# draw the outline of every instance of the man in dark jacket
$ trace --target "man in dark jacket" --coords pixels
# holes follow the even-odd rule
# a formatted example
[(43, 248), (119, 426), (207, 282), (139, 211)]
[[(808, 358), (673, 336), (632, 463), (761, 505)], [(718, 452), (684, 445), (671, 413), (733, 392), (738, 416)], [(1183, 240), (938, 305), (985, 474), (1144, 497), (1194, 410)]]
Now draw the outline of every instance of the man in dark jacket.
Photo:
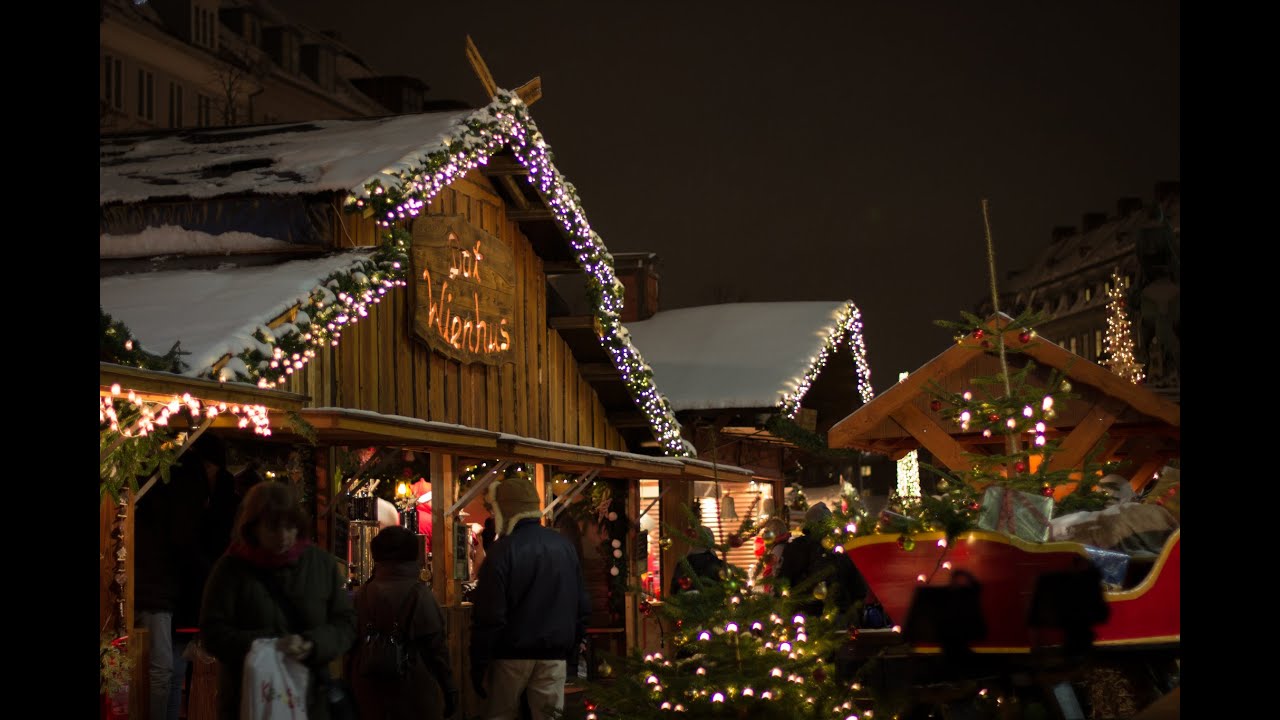
[(514, 476), (491, 485), (487, 497), (500, 537), (493, 543), (477, 578), (470, 647), (472, 684), (478, 696), (488, 700), (488, 710), (481, 715), (487, 720), (515, 720), (525, 691), (534, 720), (547, 719), (549, 706), (563, 711), (567, 667), (575, 665), (591, 608), (583, 580), (581, 565), (572, 543), (555, 531), (540, 524), (541, 504), (536, 489), (526, 476)]

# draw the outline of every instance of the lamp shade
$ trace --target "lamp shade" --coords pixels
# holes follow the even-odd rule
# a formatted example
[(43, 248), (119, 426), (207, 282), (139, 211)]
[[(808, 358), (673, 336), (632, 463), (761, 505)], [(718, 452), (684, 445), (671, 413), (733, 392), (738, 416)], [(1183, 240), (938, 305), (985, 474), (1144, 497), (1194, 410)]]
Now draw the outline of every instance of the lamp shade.
[(735, 502), (734, 498), (730, 495), (726, 493), (721, 500), (720, 509), (720, 518), (723, 520), (738, 520), (739, 517), (736, 511)]

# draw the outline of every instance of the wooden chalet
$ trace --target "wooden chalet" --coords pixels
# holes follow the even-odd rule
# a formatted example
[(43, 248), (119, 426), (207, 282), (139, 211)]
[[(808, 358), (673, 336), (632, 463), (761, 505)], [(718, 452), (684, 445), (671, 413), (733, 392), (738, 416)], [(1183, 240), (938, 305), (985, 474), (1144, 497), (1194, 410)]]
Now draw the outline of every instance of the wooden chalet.
[[(1099, 450), (1096, 461), (1122, 461), (1121, 471), (1138, 490), (1172, 459), (1180, 457), (1180, 407), (1147, 388), (1130, 382), (1038, 335), (1023, 343), (1017, 331), (1004, 331), (1004, 343), (1020, 352), (1006, 353), (1012, 373), (1030, 361), (1038, 366), (1031, 376), (1044, 386), (1052, 370), (1060, 372), (1077, 396), (1055, 405), (1057, 416), (1046, 435), (1063, 439), (1061, 450), (1051, 458), (1052, 470), (1080, 467), (1090, 451)], [(978, 432), (963, 432), (931, 408), (930, 383), (938, 383), (947, 393), (972, 389), (972, 378), (999, 375), (1000, 359), (994, 352), (994, 333), (1007, 326), (1011, 318), (1001, 314), (987, 320), (985, 341), (969, 335), (834, 425), (828, 430), (828, 445), (884, 454), (896, 460), (912, 450), (926, 450), (936, 463), (959, 473), (970, 466), (965, 454), (1003, 453), (1003, 437), (984, 437)], [(1070, 485), (1059, 488), (1059, 494), (1069, 492)]]
[[(524, 465), (542, 491), (548, 523), (593, 483), (609, 483), (618, 517), (595, 545), (624, 541), (622, 560), (584, 541), (584, 572), (600, 609), (593, 623), (595, 639), (619, 652), (638, 643), (635, 593), (618, 596), (609, 568), (634, 581), (647, 571), (635, 548), (637, 519), (644, 515), (639, 480), (655, 481), (661, 493), (707, 481), (752, 481), (752, 470), (689, 457), (693, 449), (619, 318), (624, 296), (602, 241), (589, 225), (572, 186), (559, 175), (520, 95), (496, 91), (494, 103), (478, 110), (103, 137), (101, 145), (100, 254), (102, 307), (148, 351), (162, 353), (179, 342), (185, 365), (180, 373), (136, 373), (103, 365), (102, 392), (148, 388), (174, 399), (188, 393), (216, 401), (246, 382), (275, 411), (270, 435), (239, 441), (238, 419), (223, 413), (207, 429), (236, 441), (237, 457), (289, 457), (288, 480), (301, 484), (316, 519), (315, 538), (346, 563), (349, 492), (370, 479), (351, 457), (416, 458), (432, 492), (432, 587), (449, 617), (455, 672), (466, 678), (469, 611), (463, 588), (473, 577), (461, 528), (485, 516), (481, 493), (503, 466)], [(548, 266), (563, 274), (572, 264), (599, 289), (592, 309), (594, 345), (569, 344), (547, 310), (565, 304), (548, 283)], [(624, 391), (605, 403), (594, 385), (610, 374)], [(460, 488), (461, 475), (482, 463), (495, 468)], [(612, 419), (625, 413), (646, 423), (621, 428)], [(475, 707), (469, 684), (462, 682), (464, 713)], [(103, 533), (116, 508), (105, 502)], [(135, 498), (124, 497), (125, 517)], [(146, 701), (145, 684), (133, 696)]]

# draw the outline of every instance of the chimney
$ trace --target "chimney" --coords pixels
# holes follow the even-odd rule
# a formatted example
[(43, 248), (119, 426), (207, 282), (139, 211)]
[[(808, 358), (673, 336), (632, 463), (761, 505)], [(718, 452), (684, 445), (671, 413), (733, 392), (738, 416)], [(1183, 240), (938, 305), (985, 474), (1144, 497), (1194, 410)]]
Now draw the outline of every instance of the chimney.
[(1104, 225), (1108, 219), (1106, 213), (1100, 212), (1091, 212), (1082, 214), (1081, 233), (1087, 233)]
[(1132, 197), (1123, 197), (1118, 200), (1117, 205), (1117, 215), (1121, 218), (1128, 217), (1130, 214), (1141, 211), (1143, 207), (1143, 203), (1140, 198)]
[(1073, 226), (1057, 226), (1053, 228), (1052, 233), (1051, 242), (1056, 244), (1076, 234), (1076, 228)]
[(1180, 195), (1180, 181), (1163, 181), (1156, 183), (1154, 190), (1154, 200), (1157, 205), (1172, 196), (1176, 196)]

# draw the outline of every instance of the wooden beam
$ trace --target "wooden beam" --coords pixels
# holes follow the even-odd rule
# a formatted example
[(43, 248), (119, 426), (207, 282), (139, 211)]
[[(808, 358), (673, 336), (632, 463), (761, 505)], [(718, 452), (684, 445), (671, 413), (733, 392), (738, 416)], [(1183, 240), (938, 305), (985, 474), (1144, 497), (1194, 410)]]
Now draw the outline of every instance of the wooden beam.
[(477, 47), (469, 34), (466, 37), (465, 55), (472, 68), (485, 90), (487, 97), (492, 98), (496, 96), (497, 86), (490, 72)]
[(828, 446), (832, 448), (853, 447), (855, 441), (874, 429), (884, 418), (889, 417), (899, 408), (914, 401), (917, 397), (925, 393), (930, 381), (940, 382), (952, 372), (959, 369), (978, 356), (981, 350), (956, 346), (945, 351), (915, 372), (884, 391), (853, 413), (835, 424), (828, 432)]
[(556, 221), (556, 217), (549, 208), (540, 205), (538, 206), (531, 206), (527, 209), (517, 210), (508, 210), (506, 214), (507, 219), (511, 221), (520, 222)]
[(588, 382), (593, 384), (601, 382), (621, 382), (623, 381), (617, 368), (612, 363), (584, 363), (579, 365), (579, 370), (582, 378)]
[(548, 275), (579, 274), (585, 274), (586, 270), (576, 261), (544, 261), (543, 266), (544, 273)]
[(529, 174), (528, 168), (513, 156), (506, 154), (496, 154), (488, 159), (487, 163), (479, 167), (482, 175), (491, 178), (504, 175), (519, 176), (525, 176)]
[(616, 429), (650, 428), (651, 424), (647, 417), (638, 411), (631, 411), (627, 412), (613, 412), (607, 413), (607, 421)]
[(1090, 408), (1080, 422), (1070, 432), (1063, 441), (1058, 452), (1050, 459), (1048, 470), (1053, 471), (1063, 470), (1081, 466), (1089, 451), (1098, 443), (1109, 428), (1115, 423), (1117, 413), (1123, 408), (1123, 403), (1119, 398), (1104, 396)]
[(452, 497), (456, 487), (456, 474), (455, 457), (446, 453), (432, 452), (430, 456), (430, 472), (433, 497), (432, 506), (432, 535), (431, 539), (432, 565), (432, 589), (441, 606), (452, 607), (459, 605), (461, 600), (460, 584), (453, 580), (453, 525), (455, 516), (446, 510), (454, 505)]
[(905, 403), (896, 409), (890, 416), (897, 423), (948, 468), (957, 473), (968, 472), (973, 462), (965, 456), (965, 449), (948, 434), (941, 426), (911, 403)]
[(483, 492), (491, 482), (514, 461), (502, 460), (468, 488), (448, 509), (447, 514), (454, 515), (473, 500), (476, 496)]
[(496, 175), (492, 178), (496, 181), (506, 190), (510, 200), (520, 211), (528, 211), (530, 207), (529, 201), (513, 176), (504, 174), (505, 175)]
[(541, 76), (535, 76), (535, 77), (519, 87), (515, 91), (516, 95), (521, 98), (526, 106), (530, 106), (542, 97)]
[(548, 318), (548, 326), (554, 330), (592, 330), (594, 333), (595, 325), (595, 317), (588, 315), (577, 315), (575, 316), (569, 316), (552, 318)]
[(542, 511), (543, 515), (549, 517), (553, 520), (556, 518), (555, 509), (560, 506), (567, 507), (575, 497), (592, 484), (600, 471), (597, 468), (584, 473), (577, 479), (576, 483), (569, 491), (558, 497), (551, 503), (546, 506)]

